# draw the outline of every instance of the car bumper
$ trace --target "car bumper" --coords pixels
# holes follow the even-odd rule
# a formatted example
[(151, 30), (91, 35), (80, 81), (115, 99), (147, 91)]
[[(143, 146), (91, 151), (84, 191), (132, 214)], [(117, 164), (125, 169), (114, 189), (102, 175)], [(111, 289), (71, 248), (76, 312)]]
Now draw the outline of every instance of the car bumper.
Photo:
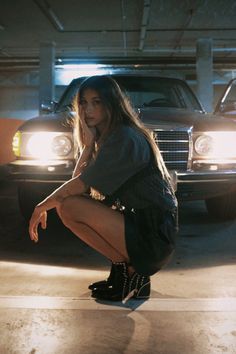
[(63, 160), (57, 161), (48, 161), (44, 163), (43, 162), (39, 163), (38, 161), (31, 161), (17, 160), (8, 164), (11, 179), (17, 182), (42, 183), (44, 182), (54, 184), (63, 183), (71, 178), (74, 166), (74, 161)]
[(223, 195), (232, 191), (236, 190), (236, 170), (223, 170), (219, 171), (203, 171), (199, 172), (191, 171), (185, 173), (181, 172), (177, 173), (177, 195), (180, 200), (194, 200), (207, 199), (216, 196)]
[[(236, 170), (223, 170), (219, 171), (203, 171), (197, 172), (193, 171), (181, 172), (177, 172), (175, 176), (176, 179), (177, 189), (176, 193), (179, 200), (194, 200), (207, 199), (216, 196), (226, 194), (233, 190), (236, 190)], [(62, 184), (71, 178), (74, 165), (74, 161), (63, 160), (57, 161), (51, 161), (43, 164), (39, 164), (38, 161), (30, 161), (16, 160), (8, 165), (11, 179), (19, 183), (31, 183)]]

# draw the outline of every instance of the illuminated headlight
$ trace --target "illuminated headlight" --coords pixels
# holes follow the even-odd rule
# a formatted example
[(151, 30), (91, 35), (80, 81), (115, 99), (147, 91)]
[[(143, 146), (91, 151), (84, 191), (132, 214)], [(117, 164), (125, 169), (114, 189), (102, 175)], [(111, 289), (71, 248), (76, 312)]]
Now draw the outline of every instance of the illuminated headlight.
[(196, 153), (204, 157), (217, 158), (215, 159), (230, 158), (236, 158), (236, 132), (222, 132), (208, 132), (200, 136), (195, 140), (194, 147)]
[(25, 160), (30, 159), (40, 160), (39, 164), (46, 163), (50, 160), (57, 160), (71, 159), (74, 157), (73, 150), (73, 136), (71, 132), (45, 132), (17, 131), (13, 138), (12, 147), (14, 153), (16, 157), (21, 158)]
[(20, 152), (21, 138), (21, 132), (19, 131), (17, 131), (14, 136), (13, 139), (12, 144), (12, 148), (15, 155), (15, 156), (19, 157), (20, 156)]
[(26, 149), (30, 156), (34, 158), (43, 159), (47, 159), (66, 156), (71, 152), (72, 148), (72, 144), (70, 138), (65, 135), (56, 133), (48, 132), (38, 132), (32, 134), (29, 139), (27, 143)]

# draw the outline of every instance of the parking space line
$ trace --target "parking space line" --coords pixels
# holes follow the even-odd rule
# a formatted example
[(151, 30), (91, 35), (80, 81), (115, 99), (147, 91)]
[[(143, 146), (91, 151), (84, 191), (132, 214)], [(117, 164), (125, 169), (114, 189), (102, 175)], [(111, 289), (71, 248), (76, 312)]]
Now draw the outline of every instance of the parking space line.
[(152, 298), (147, 301), (140, 301), (131, 300), (125, 304), (118, 302), (104, 302), (100, 303), (89, 297), (64, 297), (42, 296), (0, 296), (0, 309), (45, 309), (52, 310), (50, 309), (65, 310), (122, 310), (128, 311), (132, 310), (141, 311), (146, 311), (163, 312), (163, 311), (172, 312), (236, 312), (236, 297), (226, 298), (191, 298), (187, 299), (183, 298)]

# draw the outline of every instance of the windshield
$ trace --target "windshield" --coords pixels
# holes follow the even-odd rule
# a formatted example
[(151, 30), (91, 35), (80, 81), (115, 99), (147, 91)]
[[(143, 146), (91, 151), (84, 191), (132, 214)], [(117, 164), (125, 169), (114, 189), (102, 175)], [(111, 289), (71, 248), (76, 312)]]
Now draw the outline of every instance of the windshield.
[[(136, 76), (117, 76), (113, 76), (129, 97), (132, 103), (136, 108), (149, 107), (157, 107), (176, 108), (201, 111), (202, 109), (198, 101), (188, 86), (182, 80), (167, 78)], [(72, 81), (61, 98), (57, 106), (57, 111), (65, 110), (71, 107), (71, 103), (80, 85), (84, 78), (80, 78)]]

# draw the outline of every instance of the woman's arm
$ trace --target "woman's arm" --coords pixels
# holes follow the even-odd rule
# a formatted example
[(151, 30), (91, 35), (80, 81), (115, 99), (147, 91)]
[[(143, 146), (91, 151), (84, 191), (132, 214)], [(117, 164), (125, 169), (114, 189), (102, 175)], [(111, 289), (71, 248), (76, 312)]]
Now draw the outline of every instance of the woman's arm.
[(56, 207), (66, 198), (70, 196), (84, 194), (87, 188), (87, 187), (84, 183), (78, 176), (75, 177), (66, 182), (53, 192), (35, 207), (44, 207), (45, 210), (49, 210)]
[(71, 179), (58, 188), (40, 203), (36, 206), (30, 220), (29, 227), (29, 231), (31, 239), (36, 242), (38, 241), (38, 225), (41, 224), (42, 228), (45, 229), (47, 225), (47, 211), (54, 208), (58, 207), (63, 200), (69, 196), (78, 195), (85, 193), (88, 187), (80, 180), (79, 176), (82, 171), (86, 166), (85, 166), (91, 159), (94, 148), (96, 136), (96, 131), (95, 127), (89, 128), (85, 120), (85, 113), (82, 107), (79, 105), (79, 118), (81, 122), (83, 137), (83, 142), (84, 148), (75, 168)]
[(86, 146), (84, 147), (80, 156), (77, 162), (73, 172), (72, 177), (75, 177), (79, 175), (89, 163), (92, 157), (93, 150), (93, 146), (92, 145), (90, 146)]
[(47, 211), (54, 208), (58, 207), (64, 199), (70, 196), (83, 194), (88, 188), (78, 176), (71, 179), (65, 183), (57, 189), (36, 206), (30, 220), (29, 225), (29, 232), (31, 240), (38, 242), (38, 225), (41, 224), (42, 228), (46, 230), (47, 224)]

